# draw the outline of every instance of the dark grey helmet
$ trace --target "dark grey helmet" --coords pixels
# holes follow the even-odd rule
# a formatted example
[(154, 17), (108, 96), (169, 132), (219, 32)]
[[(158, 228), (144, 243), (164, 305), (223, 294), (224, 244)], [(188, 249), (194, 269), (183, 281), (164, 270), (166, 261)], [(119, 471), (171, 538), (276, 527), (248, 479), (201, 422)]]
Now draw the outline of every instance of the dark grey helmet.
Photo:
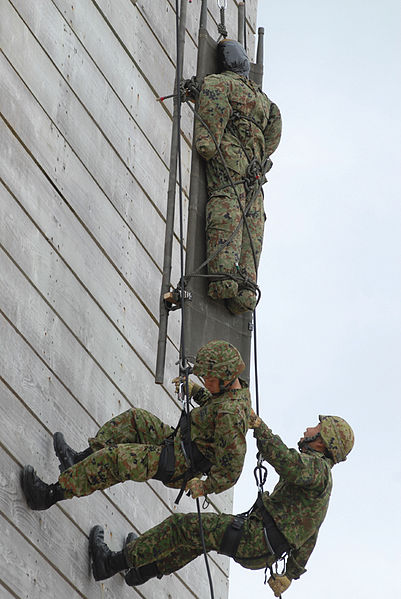
[(218, 43), (217, 50), (217, 60), (219, 72), (231, 71), (248, 78), (250, 69), (250, 62), (242, 45), (237, 41), (229, 39), (224, 39)]

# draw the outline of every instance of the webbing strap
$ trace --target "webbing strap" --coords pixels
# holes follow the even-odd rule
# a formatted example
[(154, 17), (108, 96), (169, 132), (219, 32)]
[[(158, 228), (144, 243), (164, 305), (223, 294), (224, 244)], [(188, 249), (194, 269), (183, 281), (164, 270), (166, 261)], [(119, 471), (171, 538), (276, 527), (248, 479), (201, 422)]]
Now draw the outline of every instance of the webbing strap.
[(227, 528), (224, 534), (220, 548), (219, 552), (230, 557), (235, 557), (244, 531), (243, 530), (244, 524), (246, 519), (246, 515), (237, 515), (230, 524)]

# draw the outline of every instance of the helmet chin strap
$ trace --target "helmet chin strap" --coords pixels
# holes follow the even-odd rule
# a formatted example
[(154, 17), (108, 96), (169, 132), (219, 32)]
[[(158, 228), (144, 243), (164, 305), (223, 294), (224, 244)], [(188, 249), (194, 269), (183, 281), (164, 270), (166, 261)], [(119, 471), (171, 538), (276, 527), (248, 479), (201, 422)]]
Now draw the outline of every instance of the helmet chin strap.
[(298, 447), (301, 452), (304, 447), (305, 449), (305, 446), (321, 437), (320, 432), (318, 432), (313, 436), (304, 438), (298, 442)]
[(224, 380), (223, 382), (220, 378), (219, 380), (219, 384), (220, 392), (218, 393), (222, 393), (228, 390), (234, 382), (236, 380), (237, 376), (236, 375), (233, 379), (224, 385)]

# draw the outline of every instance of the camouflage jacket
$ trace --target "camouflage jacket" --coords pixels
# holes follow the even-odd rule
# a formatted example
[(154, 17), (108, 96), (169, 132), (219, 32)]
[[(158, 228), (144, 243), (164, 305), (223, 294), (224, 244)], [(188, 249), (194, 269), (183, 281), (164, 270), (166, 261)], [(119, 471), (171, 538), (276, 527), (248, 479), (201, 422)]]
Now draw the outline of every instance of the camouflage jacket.
[[(206, 76), (202, 86), (199, 98), (198, 114), (205, 123), (196, 118), (195, 131), (195, 144), (200, 155), (208, 161), (221, 163), (221, 159), (217, 152), (217, 144), (228, 167), (241, 175), (245, 174), (249, 159), (256, 159), (261, 163), (274, 152), (279, 143), (281, 135), (281, 118), (279, 109), (259, 88), (254, 82), (242, 76), (230, 71), (219, 74)], [(213, 164), (208, 164), (208, 168), (213, 168)]]
[(289, 449), (278, 436), (273, 434), (271, 430), (262, 422), (261, 426), (255, 429), (254, 434), (257, 440), (258, 448), (264, 459), (272, 465), (280, 476), (279, 481), (271, 494), (264, 493), (263, 498), (264, 505), (273, 518), (277, 526), (286, 538), (293, 549), (287, 563), (286, 575), (291, 579), (297, 578), (305, 572), (305, 565), (315, 545), (319, 529), (326, 515), (332, 487), (331, 469), (334, 462), (319, 452), (310, 449), (301, 453), (294, 449)]
[[(246, 438), (251, 406), (249, 390), (245, 385), (242, 389), (230, 390), (218, 395), (212, 395), (205, 389), (196, 386), (193, 392), (193, 399), (201, 405), (191, 411), (191, 437), (196, 443), (199, 450), (212, 464), (211, 468), (205, 481), (205, 490), (207, 494), (223, 492), (233, 486), (237, 481), (242, 471), (246, 450)], [(178, 433), (178, 443), (181, 438)], [(177, 460), (179, 458), (176, 451)]]

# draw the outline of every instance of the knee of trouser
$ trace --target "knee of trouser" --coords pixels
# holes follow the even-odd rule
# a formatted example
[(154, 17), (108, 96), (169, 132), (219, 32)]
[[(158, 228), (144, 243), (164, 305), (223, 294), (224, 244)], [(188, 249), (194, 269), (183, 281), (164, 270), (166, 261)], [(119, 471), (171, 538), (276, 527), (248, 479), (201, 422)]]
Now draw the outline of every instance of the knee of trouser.
[(225, 279), (220, 281), (216, 281), (209, 283), (208, 294), (212, 299), (217, 300), (232, 298), (237, 295), (238, 291), (238, 283), (231, 279)]
[(227, 299), (226, 303), (227, 307), (232, 314), (241, 314), (241, 313), (254, 310), (256, 306), (257, 300), (256, 294), (250, 290), (244, 289), (239, 291), (238, 295), (232, 298)]

